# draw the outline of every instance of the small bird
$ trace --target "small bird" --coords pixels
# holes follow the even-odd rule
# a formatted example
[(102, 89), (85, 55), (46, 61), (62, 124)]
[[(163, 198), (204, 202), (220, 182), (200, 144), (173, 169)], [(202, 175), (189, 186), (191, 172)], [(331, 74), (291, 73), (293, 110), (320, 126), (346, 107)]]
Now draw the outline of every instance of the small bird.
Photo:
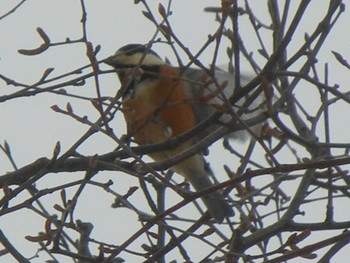
[[(123, 112), (127, 127), (127, 133), (140, 145), (144, 145), (158, 143), (183, 134), (191, 130), (199, 123), (205, 119), (213, 112), (224, 110), (227, 103), (225, 95), (233, 93), (234, 77), (230, 74), (221, 70), (215, 73), (215, 79), (202, 70), (190, 68), (185, 69), (174, 67), (164, 61), (146, 45), (136, 44), (129, 44), (121, 48), (112, 56), (103, 61), (116, 69), (121, 85), (120, 91), (122, 98)], [(201, 153), (198, 153), (174, 165), (170, 168), (188, 180), (198, 192), (213, 186), (210, 176), (210, 171)], [(215, 221), (221, 223), (225, 217), (229, 217), (234, 215), (233, 209), (224, 198), (221, 192), (216, 191), (201, 197)], [(149, 154), (150, 157), (157, 161), (167, 160), (185, 151), (203, 137), (197, 136), (181, 144), (174, 149)], [(219, 127), (218, 125), (211, 125), (204, 134), (209, 134)], [(220, 120), (222, 121), (228, 118), (228, 113), (227, 116), (222, 116)]]

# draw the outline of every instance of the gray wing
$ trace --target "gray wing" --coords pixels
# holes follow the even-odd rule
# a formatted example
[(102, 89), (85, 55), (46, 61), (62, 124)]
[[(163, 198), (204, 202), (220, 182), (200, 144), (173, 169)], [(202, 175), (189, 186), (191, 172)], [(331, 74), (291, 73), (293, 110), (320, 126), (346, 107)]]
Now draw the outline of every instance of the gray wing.
[[(192, 103), (194, 112), (198, 123), (208, 118), (213, 113), (216, 111), (226, 112), (221, 117), (216, 123), (207, 128), (196, 137), (197, 140), (201, 140), (222, 126), (232, 122), (232, 119), (236, 117), (227, 113), (229, 106), (235, 113), (239, 113), (239, 117), (243, 120), (247, 120), (258, 115), (264, 110), (262, 106), (265, 99), (262, 93), (249, 105), (243, 107), (246, 97), (243, 98), (233, 105), (228, 105), (228, 99), (232, 96), (235, 89), (235, 84), (234, 75), (218, 69), (215, 73), (215, 80), (204, 72), (204, 71), (196, 69), (189, 69), (183, 74), (183, 78), (190, 83), (188, 91), (193, 99)], [(247, 137), (248, 133), (243, 131), (228, 134), (230, 138), (243, 140)], [(242, 74), (241, 81), (243, 86), (253, 78)], [(261, 125), (257, 125), (251, 127), (253, 131), (258, 133)]]

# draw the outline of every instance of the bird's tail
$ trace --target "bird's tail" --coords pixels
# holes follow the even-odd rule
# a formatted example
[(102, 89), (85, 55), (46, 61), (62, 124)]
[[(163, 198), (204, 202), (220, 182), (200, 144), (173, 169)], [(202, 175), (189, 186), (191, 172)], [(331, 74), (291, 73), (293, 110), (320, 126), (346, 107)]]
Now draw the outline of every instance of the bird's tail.
[[(202, 199), (212, 217), (218, 222), (222, 222), (225, 217), (233, 216), (233, 211), (231, 206), (225, 201), (223, 196), (220, 192), (216, 191), (209, 194), (203, 195)], [(201, 191), (208, 188), (212, 187), (213, 185), (210, 179), (207, 175), (203, 176), (204, 175), (198, 176), (193, 171), (192, 175), (187, 175), (188, 179), (196, 190), (197, 191)]]
[[(209, 188), (213, 186), (207, 171), (205, 170), (205, 166), (203, 158), (201, 155), (198, 154), (173, 167), (176, 172), (184, 176), (192, 184), (196, 191), (201, 191), (205, 189)], [(210, 214), (217, 222), (221, 223), (225, 217), (229, 217), (234, 215), (232, 208), (225, 200), (221, 192), (218, 191), (203, 195), (202, 199), (208, 210)]]

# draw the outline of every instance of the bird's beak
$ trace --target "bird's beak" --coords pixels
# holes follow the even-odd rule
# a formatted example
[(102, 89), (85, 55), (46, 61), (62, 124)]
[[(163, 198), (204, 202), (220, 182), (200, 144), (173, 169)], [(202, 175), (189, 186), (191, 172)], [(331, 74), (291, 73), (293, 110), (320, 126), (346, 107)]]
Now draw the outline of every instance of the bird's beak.
[(104, 63), (113, 67), (118, 67), (119, 64), (120, 66), (120, 64), (117, 58), (115, 57), (117, 56), (111, 56), (102, 61)]

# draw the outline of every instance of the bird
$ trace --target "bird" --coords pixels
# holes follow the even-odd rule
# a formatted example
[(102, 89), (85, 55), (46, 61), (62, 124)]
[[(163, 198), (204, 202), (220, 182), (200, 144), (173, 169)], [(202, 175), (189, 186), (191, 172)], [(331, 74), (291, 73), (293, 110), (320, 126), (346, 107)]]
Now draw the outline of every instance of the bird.
[[(234, 82), (233, 75), (223, 71), (215, 72), (215, 79), (202, 69), (174, 67), (163, 59), (147, 45), (137, 44), (128, 44), (117, 50), (114, 54), (103, 61), (115, 69), (121, 84), (120, 92), (122, 99), (123, 112), (127, 127), (127, 133), (138, 145), (145, 145), (164, 142), (171, 138), (184, 134), (192, 129), (211, 114), (216, 111), (224, 111), (225, 101), (225, 94), (232, 94)], [(174, 172), (183, 176), (193, 186), (196, 191), (201, 191), (213, 186), (210, 169), (206, 163), (202, 153), (198, 153), (170, 167)], [(222, 192), (214, 191), (201, 197), (213, 220), (221, 224), (225, 218), (234, 216), (233, 208), (224, 197)], [(161, 151), (149, 154), (152, 159), (159, 161), (170, 159), (186, 150), (198, 141), (218, 128), (219, 124), (209, 126), (204, 134), (192, 138), (180, 144), (174, 149)], [(221, 121), (229, 118), (227, 113), (222, 115)]]

